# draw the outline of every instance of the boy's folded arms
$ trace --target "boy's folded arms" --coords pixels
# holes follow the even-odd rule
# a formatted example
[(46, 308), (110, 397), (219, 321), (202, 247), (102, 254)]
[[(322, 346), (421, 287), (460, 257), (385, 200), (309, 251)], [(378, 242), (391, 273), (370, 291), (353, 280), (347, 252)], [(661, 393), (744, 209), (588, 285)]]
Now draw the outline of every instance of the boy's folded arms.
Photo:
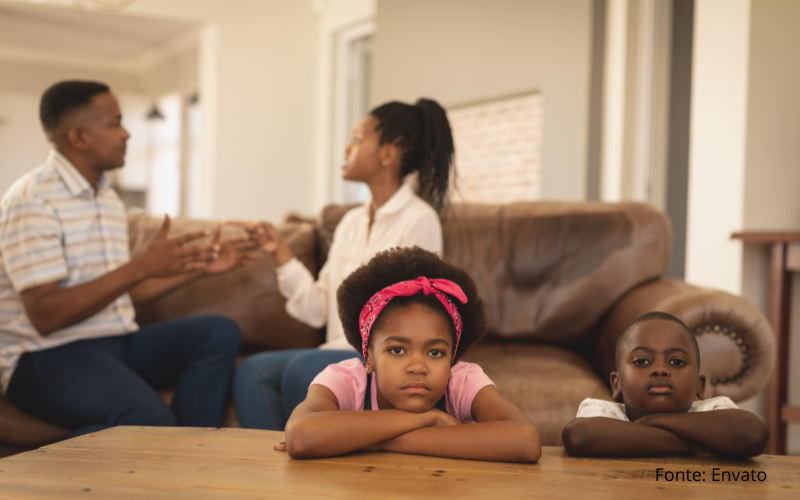
[(580, 456), (612, 457), (663, 454), (695, 455), (700, 457), (720, 455), (746, 457), (762, 454), (770, 432), (758, 417), (749, 412), (741, 410), (726, 396), (704, 400), (705, 377), (699, 374), (700, 360), (699, 349), (693, 335), (679, 319), (664, 313), (649, 313), (634, 321), (619, 339), (617, 347), (617, 370), (611, 374), (612, 397), (621, 403), (591, 399), (583, 401), (576, 416), (565, 428), (562, 434), (564, 446), (570, 454)]

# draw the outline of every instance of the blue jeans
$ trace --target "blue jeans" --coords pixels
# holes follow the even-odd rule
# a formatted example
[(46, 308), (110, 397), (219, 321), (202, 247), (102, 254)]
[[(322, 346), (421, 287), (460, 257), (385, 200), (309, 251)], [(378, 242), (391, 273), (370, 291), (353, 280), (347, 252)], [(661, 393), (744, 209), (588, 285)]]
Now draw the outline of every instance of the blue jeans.
[(266, 352), (254, 355), (243, 361), (237, 369), (233, 386), (234, 400), (239, 420), (244, 428), (248, 428), (283, 431), (290, 415), (296, 406), (305, 400), (310, 384), (317, 375), (329, 365), (351, 358), (362, 359), (362, 355), (352, 350), (293, 349)]
[[(76, 341), (65, 345), (22, 355), (10, 381), (6, 396), (19, 408), (52, 423), (74, 430), (68, 438), (118, 425), (218, 427), (222, 425), (225, 407), (241, 340), (239, 328), (235, 322), (222, 316), (206, 315), (185, 318), (147, 326), (131, 334)], [(156, 391), (177, 384), (171, 409)]]

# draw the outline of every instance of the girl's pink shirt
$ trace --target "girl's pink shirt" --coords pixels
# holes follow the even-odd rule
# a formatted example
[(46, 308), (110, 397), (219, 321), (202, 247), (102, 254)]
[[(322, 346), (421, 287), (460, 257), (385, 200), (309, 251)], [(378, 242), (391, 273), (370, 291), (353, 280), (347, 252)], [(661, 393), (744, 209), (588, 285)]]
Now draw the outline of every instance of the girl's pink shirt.
[[(364, 366), (359, 359), (349, 359), (329, 366), (324, 370), (312, 381), (311, 385), (318, 384), (326, 387), (333, 392), (339, 402), (339, 411), (360, 411), (364, 409), (364, 401), (366, 392), (367, 376)], [(446, 406), (448, 414), (465, 423), (474, 423), (471, 412), (471, 407), (475, 396), (482, 388), (494, 384), (478, 365), (464, 362), (458, 362), (452, 366), (452, 377), (447, 385), (446, 394)], [(378, 410), (376, 382), (376, 377), (372, 377), (371, 389), (372, 409)]]

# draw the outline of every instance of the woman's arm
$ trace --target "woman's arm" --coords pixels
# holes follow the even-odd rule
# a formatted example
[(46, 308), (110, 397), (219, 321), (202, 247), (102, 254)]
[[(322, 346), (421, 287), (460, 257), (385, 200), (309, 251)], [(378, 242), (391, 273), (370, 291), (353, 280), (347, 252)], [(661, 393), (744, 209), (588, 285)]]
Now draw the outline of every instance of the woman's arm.
[[(315, 328), (326, 326), (328, 318), (328, 294), (336, 292), (329, 287), (328, 261), (323, 266), (316, 281), (308, 270), (292, 253), (281, 233), (271, 224), (264, 222), (229, 221), (228, 224), (242, 227), (246, 230), (251, 241), (263, 250), (271, 254), (275, 260), (277, 267), (276, 271), (279, 291), (286, 300), (286, 310), (292, 317)], [(339, 226), (332, 237), (334, 242), (330, 248), (329, 263), (336, 250), (336, 243)]]
[(477, 393), (472, 404), (472, 415), (477, 423), (444, 427), (432, 427), (420, 428), (389, 440), (379, 445), (379, 450), (464, 459), (515, 462), (537, 462), (541, 455), (541, 446), (538, 432), (522, 411), (502, 398), (494, 386), (486, 386)]
[(769, 436), (769, 431), (765, 424), (754, 414), (740, 409), (721, 409), (712, 411), (685, 413), (672, 413), (650, 414), (636, 421), (641, 426), (668, 431), (680, 437), (698, 444), (712, 451), (720, 454), (747, 457), (759, 455), (764, 452)]
[(336, 397), (327, 387), (320, 385), (311, 385), (305, 401), (296, 407), (287, 423), (285, 433), (287, 451), (292, 458), (313, 458), (334, 456), (363, 449), (419, 428), (437, 425), (447, 425), (453, 418), (435, 409), (424, 413), (412, 413), (399, 410), (359, 411), (340, 411)]
[(608, 457), (630, 457), (660, 454), (690, 454), (699, 453), (700, 449), (687, 440), (667, 430), (604, 417), (589, 417), (585, 418), (576, 418), (569, 422), (562, 432), (562, 441), (568, 453), (575, 456)]

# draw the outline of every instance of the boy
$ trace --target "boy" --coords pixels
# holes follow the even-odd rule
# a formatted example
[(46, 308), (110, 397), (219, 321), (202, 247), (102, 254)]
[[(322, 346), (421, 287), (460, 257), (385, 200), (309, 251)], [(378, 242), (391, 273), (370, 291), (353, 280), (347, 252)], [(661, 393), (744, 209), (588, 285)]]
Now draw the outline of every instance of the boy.
[(754, 414), (739, 409), (727, 396), (704, 400), (705, 376), (699, 374), (700, 362), (699, 348), (693, 334), (684, 323), (674, 316), (661, 312), (651, 312), (635, 320), (618, 340), (616, 352), (617, 371), (611, 373), (610, 380), (614, 399), (622, 403), (588, 399), (582, 402), (577, 415), (564, 429), (562, 439), (567, 452), (575, 456), (624, 457), (663, 454), (706, 456), (721, 455), (747, 457), (762, 454), (770, 434), (767, 428)]

